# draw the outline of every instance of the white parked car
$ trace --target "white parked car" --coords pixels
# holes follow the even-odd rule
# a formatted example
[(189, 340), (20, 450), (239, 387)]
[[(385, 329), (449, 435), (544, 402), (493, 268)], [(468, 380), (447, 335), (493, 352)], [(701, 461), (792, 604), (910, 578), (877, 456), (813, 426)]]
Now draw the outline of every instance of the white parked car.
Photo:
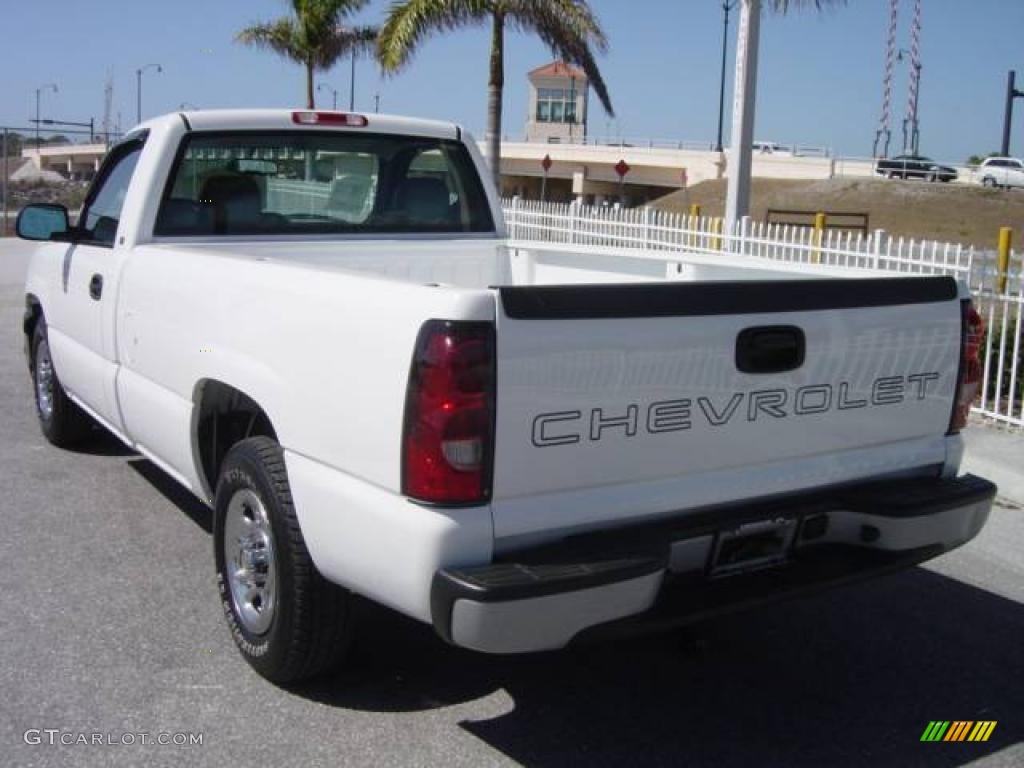
[(733, 257), (672, 255), (670, 264), (556, 248), (510, 249), (499, 201), (474, 142), (455, 124), (329, 111), (193, 111), (163, 116), (135, 128), (105, 159), (74, 228), (59, 205), (28, 206), (18, 217), (18, 234), (40, 242), (29, 267), (23, 325), (41, 432), (58, 447), (83, 441), (97, 422), (150, 460), (213, 509), (216, 576), (228, 625), (240, 652), (259, 673), (279, 683), (318, 674), (341, 663), (354, 628), (354, 592), (432, 625), (444, 640), (479, 651), (509, 653), (561, 648), (581, 633), (615, 628), (621, 621), (682, 621), (918, 563), (974, 538), (987, 519), (996, 488), (983, 479), (959, 475), (962, 429), (978, 386), (981, 321), (964, 286), (945, 276), (841, 277), (839, 271)]
[(991, 157), (984, 160), (976, 171), (976, 177), (983, 186), (990, 187), (1024, 187), (1024, 161), (1016, 158), (1006, 157)]

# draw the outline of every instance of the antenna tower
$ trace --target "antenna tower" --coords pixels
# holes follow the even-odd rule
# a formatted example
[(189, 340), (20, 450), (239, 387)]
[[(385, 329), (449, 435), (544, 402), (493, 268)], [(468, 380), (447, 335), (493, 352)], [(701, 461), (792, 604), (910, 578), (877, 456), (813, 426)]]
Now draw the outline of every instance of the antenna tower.
[(899, 0), (890, 0), (889, 22), (883, 82), (883, 95), (881, 116), (878, 129), (876, 131), (873, 149), (873, 157), (887, 157), (891, 138), (891, 112), (893, 79), (897, 50), (897, 32)]

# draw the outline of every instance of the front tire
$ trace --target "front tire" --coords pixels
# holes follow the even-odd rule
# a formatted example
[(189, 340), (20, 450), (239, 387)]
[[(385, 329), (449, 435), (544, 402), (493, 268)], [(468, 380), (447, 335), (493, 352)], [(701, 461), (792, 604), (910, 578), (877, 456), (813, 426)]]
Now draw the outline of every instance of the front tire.
[(997, 185), (995, 179), (991, 177), (985, 177), (982, 181), (982, 186), (989, 188), (995, 188)]
[(215, 502), (214, 539), (218, 589), (229, 628), (242, 655), (260, 675), (275, 683), (286, 684), (329, 672), (341, 664), (351, 643), (351, 594), (326, 580), (317, 570), (306, 547), (293, 504), (281, 447), (268, 437), (255, 437), (238, 442), (225, 457), (217, 486)]
[(55, 446), (66, 448), (80, 443), (91, 434), (93, 423), (89, 416), (67, 396), (57, 374), (50, 350), (45, 320), (40, 319), (33, 330), (31, 368), (36, 411), (41, 431), (46, 439)]

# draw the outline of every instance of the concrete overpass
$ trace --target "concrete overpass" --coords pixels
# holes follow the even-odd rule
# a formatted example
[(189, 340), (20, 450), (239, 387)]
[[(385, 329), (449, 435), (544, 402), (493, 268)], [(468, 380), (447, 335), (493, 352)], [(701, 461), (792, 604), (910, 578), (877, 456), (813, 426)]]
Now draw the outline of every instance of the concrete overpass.
[(55, 171), (68, 178), (83, 179), (90, 179), (98, 169), (101, 161), (108, 149), (105, 143), (93, 143), (90, 144), (44, 145), (38, 148), (33, 146), (23, 148), (22, 157), (29, 159), (36, 169)]
[[(695, 149), (623, 145), (502, 142), (502, 193), (507, 196), (518, 195), (528, 199), (540, 199), (544, 173), (541, 162), (547, 154), (553, 162), (548, 173), (547, 200), (568, 201), (582, 197), (584, 202), (600, 204), (606, 200), (618, 201), (621, 187), (614, 167), (622, 160), (630, 166), (621, 190), (628, 204), (639, 204), (681, 188), (728, 175), (727, 153)], [(817, 180), (837, 177), (873, 177), (874, 161), (867, 159), (848, 159), (819, 156), (794, 156), (788, 153), (754, 154), (753, 175), (760, 178)], [(108, 148), (104, 143), (24, 147), (22, 153), (37, 169), (56, 171), (68, 178), (88, 179), (95, 173)], [(969, 168), (958, 168), (961, 182), (974, 179)]]
[[(503, 142), (501, 166), (503, 195), (539, 199), (544, 173), (541, 160), (549, 155), (553, 164), (547, 174), (547, 199), (564, 201), (583, 196), (585, 202), (601, 204), (605, 199), (618, 199), (620, 188), (615, 166), (622, 160), (631, 168), (622, 182), (622, 192), (629, 203), (639, 203), (706, 180), (723, 178), (728, 175), (727, 153), (686, 149), (628, 146)], [(786, 153), (754, 155), (753, 172), (755, 177), (787, 179), (826, 179), (838, 175), (872, 176), (873, 161), (854, 161), (818, 156), (796, 156)]]

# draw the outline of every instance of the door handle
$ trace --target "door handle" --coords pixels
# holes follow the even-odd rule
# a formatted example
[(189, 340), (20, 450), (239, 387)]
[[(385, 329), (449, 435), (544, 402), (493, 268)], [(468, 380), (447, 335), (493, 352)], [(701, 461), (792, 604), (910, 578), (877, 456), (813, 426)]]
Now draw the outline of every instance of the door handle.
[(756, 374), (779, 373), (800, 368), (804, 362), (806, 350), (806, 342), (804, 332), (800, 328), (793, 326), (764, 326), (745, 329), (738, 335), (736, 345), (736, 367), (744, 373)]
[(102, 298), (103, 282), (103, 277), (99, 274), (94, 274), (91, 279), (89, 285), (89, 291), (90, 297), (94, 300), (98, 301)]

